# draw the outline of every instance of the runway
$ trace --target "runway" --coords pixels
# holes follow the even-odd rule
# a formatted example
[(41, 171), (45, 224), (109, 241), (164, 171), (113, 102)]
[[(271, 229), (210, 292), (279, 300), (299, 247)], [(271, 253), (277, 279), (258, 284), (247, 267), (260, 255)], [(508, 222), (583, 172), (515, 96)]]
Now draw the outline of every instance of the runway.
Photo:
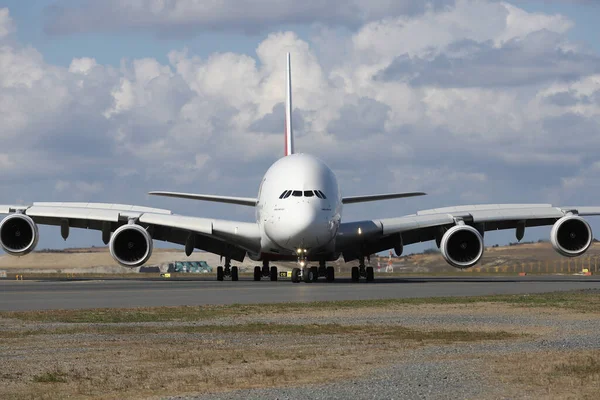
[(289, 281), (270, 282), (266, 281), (256, 282), (249, 280), (219, 282), (207, 279), (189, 280), (87, 280), (65, 281), (0, 281), (0, 311), (56, 309), (111, 308), (219, 304), (236, 304), (381, 299), (451, 296), (472, 296), (502, 294), (521, 294), (583, 289), (600, 289), (600, 279), (596, 277), (570, 276), (528, 276), (524, 277), (430, 277), (378, 278), (372, 283), (353, 283), (348, 279), (339, 279), (332, 283), (323, 282), (294, 284)]

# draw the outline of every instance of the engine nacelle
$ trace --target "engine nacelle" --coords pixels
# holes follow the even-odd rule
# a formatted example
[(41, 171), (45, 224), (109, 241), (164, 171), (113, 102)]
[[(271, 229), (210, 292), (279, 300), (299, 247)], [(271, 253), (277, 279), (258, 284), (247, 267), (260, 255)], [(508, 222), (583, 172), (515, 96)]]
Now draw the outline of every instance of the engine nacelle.
[(16, 256), (26, 255), (35, 249), (38, 242), (39, 236), (37, 225), (29, 216), (22, 214), (13, 214), (4, 218), (0, 223), (0, 244), (6, 253)]
[(131, 268), (137, 267), (143, 265), (151, 256), (153, 248), (153, 241), (151, 236), (142, 226), (134, 224), (128, 224), (120, 227), (115, 231), (111, 237), (109, 244), (109, 248), (111, 255), (120, 265)]
[(589, 248), (593, 239), (592, 231), (590, 225), (582, 218), (576, 215), (568, 215), (558, 220), (553, 226), (550, 237), (553, 248), (560, 254), (567, 257), (576, 257), (585, 253)]
[(483, 239), (478, 230), (471, 226), (467, 225), (455, 225), (445, 232), (440, 243), (440, 249), (443, 256), (448, 263), (454, 267), (459, 269), (463, 269), (471, 267), (477, 263), (482, 257), (484, 248)]

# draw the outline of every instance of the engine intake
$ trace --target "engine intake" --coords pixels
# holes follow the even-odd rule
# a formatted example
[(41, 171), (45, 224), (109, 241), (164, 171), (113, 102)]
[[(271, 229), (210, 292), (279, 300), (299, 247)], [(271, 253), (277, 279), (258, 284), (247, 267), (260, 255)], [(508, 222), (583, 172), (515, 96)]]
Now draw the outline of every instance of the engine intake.
[(553, 226), (550, 237), (553, 248), (560, 254), (567, 257), (576, 257), (585, 253), (589, 248), (593, 239), (592, 231), (590, 226), (587, 221), (580, 217), (575, 215), (568, 215), (558, 220)]
[(483, 254), (484, 245), (482, 236), (474, 227), (467, 225), (457, 225), (450, 228), (443, 236), (440, 243), (440, 249), (443, 256), (448, 263), (454, 267), (460, 269), (470, 268), (480, 260)]
[(39, 237), (37, 225), (29, 216), (22, 214), (13, 214), (4, 218), (0, 223), (0, 245), (8, 254), (18, 256), (25, 255), (34, 250), (38, 242)]
[(123, 225), (114, 232), (110, 240), (109, 247), (111, 255), (120, 265), (131, 268), (137, 267), (143, 265), (151, 256), (153, 248), (153, 243), (152, 238), (148, 232), (142, 226), (133, 224)]

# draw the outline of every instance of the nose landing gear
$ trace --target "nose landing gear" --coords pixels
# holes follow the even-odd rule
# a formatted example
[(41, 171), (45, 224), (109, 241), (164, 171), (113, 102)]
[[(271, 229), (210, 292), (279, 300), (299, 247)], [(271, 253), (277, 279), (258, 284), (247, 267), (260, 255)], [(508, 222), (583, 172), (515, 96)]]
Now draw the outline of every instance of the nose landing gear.
[(303, 268), (294, 268), (292, 271), (292, 282), (297, 283), (301, 281), (308, 283), (317, 281), (319, 277), (325, 277), (327, 282), (332, 282), (335, 278), (335, 272), (332, 266), (327, 267), (325, 261), (319, 261), (319, 267), (314, 266), (310, 267), (306, 266), (306, 258), (299, 258), (299, 265)]

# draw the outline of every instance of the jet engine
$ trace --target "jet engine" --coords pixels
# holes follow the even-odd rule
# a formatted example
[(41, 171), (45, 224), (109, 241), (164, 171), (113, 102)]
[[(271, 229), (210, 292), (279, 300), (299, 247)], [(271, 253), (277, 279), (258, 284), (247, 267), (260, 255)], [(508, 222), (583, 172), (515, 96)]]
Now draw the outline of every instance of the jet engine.
[(591, 245), (593, 238), (591, 227), (584, 219), (576, 215), (568, 215), (558, 220), (553, 226), (550, 237), (553, 248), (560, 254), (567, 257), (574, 257), (579, 256), (585, 253)]
[(22, 214), (12, 214), (3, 219), (0, 223), (0, 244), (6, 253), (16, 256), (26, 255), (35, 249), (39, 238), (38, 228), (34, 221), (29, 216)]
[(484, 248), (482, 235), (474, 227), (467, 225), (455, 225), (445, 232), (440, 243), (440, 249), (443, 256), (448, 263), (454, 267), (459, 269), (463, 269), (471, 267), (477, 263), (482, 257)]
[(109, 248), (111, 255), (117, 262), (123, 266), (131, 268), (137, 267), (143, 265), (151, 256), (153, 248), (153, 241), (151, 236), (142, 226), (134, 224), (128, 224), (120, 227), (114, 232), (110, 239)]

